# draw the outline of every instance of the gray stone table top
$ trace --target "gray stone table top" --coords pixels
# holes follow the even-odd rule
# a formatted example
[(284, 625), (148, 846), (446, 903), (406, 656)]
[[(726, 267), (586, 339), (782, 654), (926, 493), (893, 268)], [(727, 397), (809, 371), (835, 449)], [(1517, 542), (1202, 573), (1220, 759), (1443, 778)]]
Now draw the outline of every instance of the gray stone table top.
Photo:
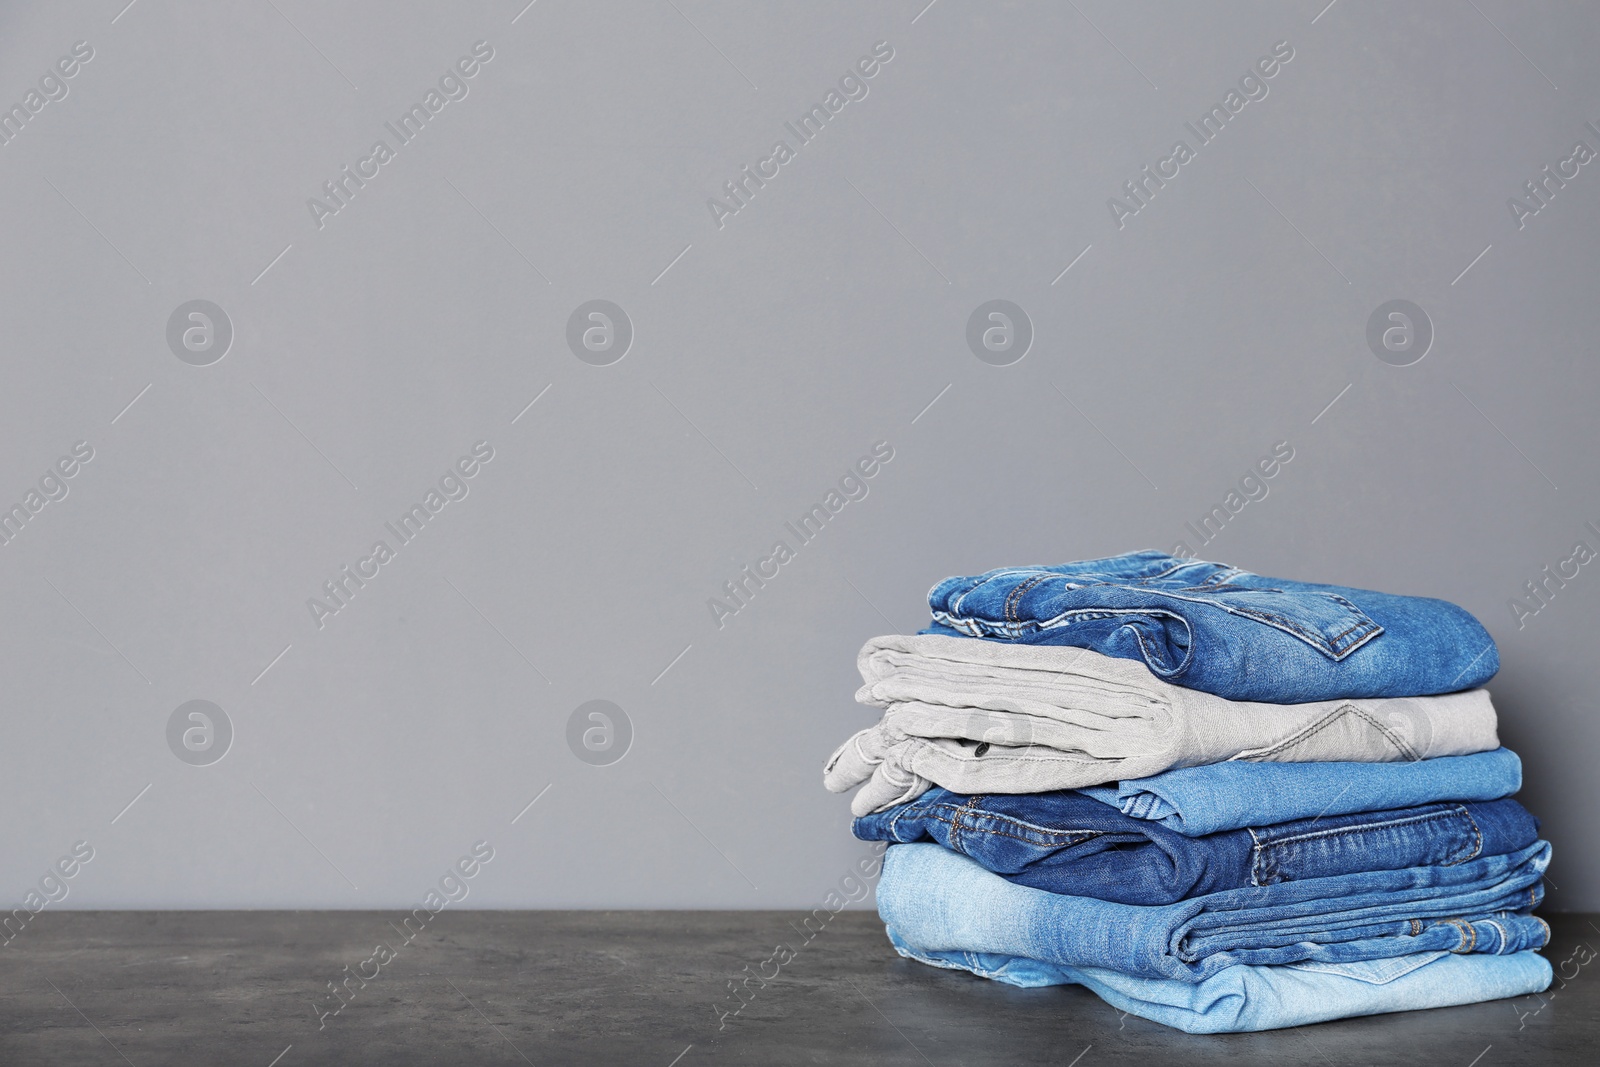
[[(1550, 915), (1556, 936), (1546, 955), (1570, 979), (1542, 996), (1337, 1022), (1270, 1033), (1197, 1038), (1117, 1011), (1079, 987), (1021, 990), (899, 959), (871, 912), (842, 912), (806, 942), (799, 913), (767, 912), (446, 911), (407, 943), (396, 929), (403, 916), (382, 912), (210, 912), (44, 912), (0, 951), (0, 1064), (233, 1064), (286, 1067), (304, 1064), (629, 1064), (688, 1067), (706, 1063), (927, 1065), (1042, 1064), (1082, 1067), (1259, 1063), (1345, 1065), (1420, 1063), (1473, 1067), (1594, 1063), (1600, 1043), (1600, 965), (1578, 966), (1600, 942), (1600, 919), (1592, 915)], [(799, 950), (774, 979), (737, 1001), (728, 981), (766, 966), (779, 942)], [(374, 977), (336, 1003), (327, 985), (357, 970)], [(386, 961), (374, 955), (378, 944), (399, 949)]]

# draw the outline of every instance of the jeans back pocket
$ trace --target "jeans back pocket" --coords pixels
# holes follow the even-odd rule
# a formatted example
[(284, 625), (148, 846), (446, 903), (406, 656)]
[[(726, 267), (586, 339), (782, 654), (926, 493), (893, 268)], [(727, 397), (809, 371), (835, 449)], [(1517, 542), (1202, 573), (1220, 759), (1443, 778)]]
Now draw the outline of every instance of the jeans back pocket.
[(1475, 858), (1482, 848), (1482, 834), (1466, 807), (1456, 804), (1440, 804), (1381, 813), (1363, 813), (1250, 828), (1254, 842), (1251, 884), (1263, 885), (1364, 872), (1453, 865)]
[(1352, 602), (1340, 595), (1318, 590), (1299, 590), (1257, 589), (1228, 584), (1159, 591), (1154, 595), (1184, 602), (1215, 607), (1235, 617), (1274, 628), (1300, 640), (1335, 661), (1341, 660), (1370, 640), (1383, 633), (1383, 628)]

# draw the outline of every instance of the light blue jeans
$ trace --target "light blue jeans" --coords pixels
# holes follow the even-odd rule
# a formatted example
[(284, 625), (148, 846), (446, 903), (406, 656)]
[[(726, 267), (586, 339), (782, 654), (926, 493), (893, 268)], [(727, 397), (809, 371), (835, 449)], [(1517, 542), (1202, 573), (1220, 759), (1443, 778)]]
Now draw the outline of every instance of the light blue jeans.
[(1336, 762), (1288, 764), (1233, 761), (1172, 770), (1149, 777), (1081, 789), (1083, 793), (1117, 808), (1130, 817), (1160, 822), (1166, 828), (1186, 836), (1199, 836), (1259, 825), (1453, 801), (1487, 801), (1514, 795), (1521, 787), (1521, 760), (1507, 748), (1488, 752), (1391, 763)]
[(1462, 953), (1507, 954), (1545, 945), (1549, 926), (1525, 912), (1542, 900), (1542, 875), (1550, 859), (1550, 844), (1541, 841), (1519, 852), (1443, 866), (1351, 874), (1227, 890), (1159, 906), (1138, 906), (1054, 893), (1017, 884), (938, 844), (922, 843), (890, 845), (876, 896), (881, 918), (907, 942), (933, 952), (964, 951), (1022, 957), (1068, 967), (1095, 966), (1146, 977), (1200, 982), (1231, 965), (1358, 962), (1440, 950)]
[(1466, 1004), (1539, 993), (1551, 984), (1551, 965), (1534, 950), (1502, 955), (1456, 955), (1440, 951), (1355, 963), (1227, 967), (1200, 983), (1135, 976), (1097, 967), (1069, 967), (1026, 958), (975, 952), (936, 952), (915, 948), (890, 928), (888, 937), (902, 956), (939, 967), (969, 971), (980, 976), (1021, 987), (1081, 983), (1117, 1009), (1192, 1033), (1233, 1033), (1284, 1028), (1356, 1016)]

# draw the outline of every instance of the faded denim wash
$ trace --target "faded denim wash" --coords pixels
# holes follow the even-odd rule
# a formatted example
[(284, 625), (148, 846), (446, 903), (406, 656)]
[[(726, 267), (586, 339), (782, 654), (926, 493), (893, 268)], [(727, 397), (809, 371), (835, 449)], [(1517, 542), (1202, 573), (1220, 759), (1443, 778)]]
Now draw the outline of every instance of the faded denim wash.
[(1494, 676), (1500, 664), (1495, 644), (1472, 614), (1446, 601), (1258, 576), (1231, 566), (1146, 551), (1052, 566), (1009, 567), (942, 581), (928, 595), (934, 626), (925, 631), (1025, 644), (1072, 645), (1142, 662), (1168, 682), (1233, 699), (1287, 704), (1330, 699), (1437, 694), (1480, 686)]
[(1501, 956), (1431, 952), (1357, 963), (1227, 967), (1199, 983), (1137, 976), (1097, 967), (1073, 967), (1006, 955), (977, 952), (936, 952), (916, 948), (891, 927), (886, 932), (900, 955), (942, 968), (963, 970), (1017, 987), (1082, 984), (1119, 1010), (1192, 1033), (1225, 1033), (1270, 1030), (1365, 1015), (1476, 1003), (1543, 992), (1551, 984), (1551, 965), (1535, 951), (1523, 951)]
[(1345, 963), (1438, 951), (1505, 954), (1543, 946), (1549, 939), (1549, 926), (1526, 912), (1542, 900), (1542, 875), (1550, 860), (1550, 846), (1543, 841), (1513, 854), (1481, 857), (1460, 864), (1321, 878), (1225, 891), (1156, 907), (1140, 907), (1048, 892), (1008, 881), (967, 857), (935, 844), (901, 844), (888, 847), (876, 896), (881, 918), (908, 943), (930, 952), (978, 952), (1029, 958), (1067, 967), (1092, 966), (1148, 977), (1200, 982), (1228, 967), (1242, 964)]
[(1155, 821), (1180, 834), (1198, 836), (1260, 824), (1450, 801), (1486, 801), (1514, 795), (1521, 788), (1521, 764), (1518, 755), (1502, 747), (1489, 752), (1388, 763), (1333, 762), (1295, 765), (1234, 761), (1171, 770), (1154, 776), (1081, 789), (1083, 793), (1112, 806), (1133, 818)]

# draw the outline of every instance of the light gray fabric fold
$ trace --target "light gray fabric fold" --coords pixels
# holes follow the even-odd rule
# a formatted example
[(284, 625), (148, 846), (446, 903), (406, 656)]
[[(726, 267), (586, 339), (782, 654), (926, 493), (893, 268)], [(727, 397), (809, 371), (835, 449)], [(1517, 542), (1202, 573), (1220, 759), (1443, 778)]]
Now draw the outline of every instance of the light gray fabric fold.
[(859, 732), (833, 753), (823, 771), (826, 788), (839, 793), (862, 784), (851, 807), (860, 816), (913, 799), (934, 784), (961, 793), (1025, 793), (1087, 786), (1231, 759), (1288, 762), (1390, 762), (1487, 751), (1498, 747), (1495, 713), (1486, 689), (1437, 696), (1341, 700), (1289, 705), (1237, 702), (1162, 682), (1142, 664), (1068, 646), (1021, 646), (939, 635), (888, 635), (868, 640), (857, 660), (863, 683), (856, 700), (885, 711), (879, 724)]

